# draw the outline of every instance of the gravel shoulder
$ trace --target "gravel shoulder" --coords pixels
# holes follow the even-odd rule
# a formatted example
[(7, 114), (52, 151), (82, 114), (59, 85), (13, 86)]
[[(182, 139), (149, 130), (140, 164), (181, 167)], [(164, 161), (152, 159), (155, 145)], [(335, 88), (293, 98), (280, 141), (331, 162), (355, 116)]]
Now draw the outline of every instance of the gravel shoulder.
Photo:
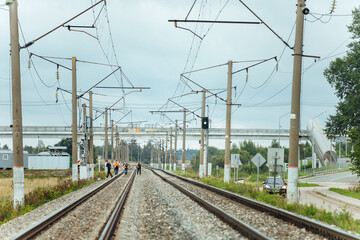
[(120, 223), (115, 235), (114, 239), (246, 239), (233, 229), (224, 223), (214, 215), (208, 212), (186, 196), (170, 185), (164, 182), (148, 170), (144, 169), (142, 175), (136, 177), (125, 207)]

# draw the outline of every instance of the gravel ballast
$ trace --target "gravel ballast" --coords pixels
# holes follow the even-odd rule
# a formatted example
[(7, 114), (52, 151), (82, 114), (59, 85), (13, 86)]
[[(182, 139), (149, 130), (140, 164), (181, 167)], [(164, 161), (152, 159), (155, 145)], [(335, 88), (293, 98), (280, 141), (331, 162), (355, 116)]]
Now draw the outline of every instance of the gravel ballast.
[(176, 189), (170, 185), (164, 182), (150, 171), (145, 169), (141, 176), (137, 176), (126, 203), (124, 211), (122, 215), (118, 230), (116, 232), (114, 239), (246, 239), (233, 229), (224, 223), (214, 215), (210, 213)]
[(287, 239), (291, 240), (304, 239), (311, 240), (328, 239), (321, 236), (308, 231), (304, 228), (300, 228), (285, 221), (272, 216), (266, 213), (258, 211), (248, 207), (210, 191), (202, 188), (183, 181), (177, 178), (168, 175), (158, 170), (157, 173), (190, 191), (198, 196), (215, 205), (242, 221), (248, 224), (257, 229), (261, 232), (272, 238), (277, 239)]
[(125, 185), (128, 181), (133, 171), (128, 171), (130, 172), (126, 175), (121, 176), (85, 202), (80, 205), (61, 219), (55, 223), (49, 228), (37, 236), (36, 239), (81, 239), (88, 240), (97, 239), (98, 236), (101, 230), (106, 223), (113, 210), (116, 203)]

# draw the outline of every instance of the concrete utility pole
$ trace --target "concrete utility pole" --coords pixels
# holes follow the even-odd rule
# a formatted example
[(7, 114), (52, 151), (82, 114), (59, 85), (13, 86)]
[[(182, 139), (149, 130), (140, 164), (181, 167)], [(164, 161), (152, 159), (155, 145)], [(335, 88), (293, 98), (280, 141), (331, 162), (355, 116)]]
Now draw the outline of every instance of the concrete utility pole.
[(232, 98), (231, 100), (232, 94), (232, 62), (230, 59), (228, 62), (228, 71), (227, 92), (226, 113), (226, 121), (225, 142), (225, 155), (224, 176), (224, 182), (229, 182), (230, 180), (230, 151), (231, 123), (231, 110)]
[(17, 8), (18, 4), (16, 0), (13, 3), (9, 5), (10, 9), (10, 28), (11, 50), (11, 63), (12, 85), (12, 96), (13, 132), (13, 182), (14, 192), (13, 205), (15, 209), (19, 206), (22, 206), (24, 203), (24, 176), (23, 153), (23, 145), (22, 122), (21, 92), (20, 58), (19, 49), (18, 19), (18, 15)]
[(105, 145), (104, 149), (105, 161), (109, 160), (108, 159), (108, 108), (105, 108)]
[(161, 140), (159, 140), (158, 156), (158, 168), (161, 169), (162, 167), (161, 152)]
[(84, 144), (83, 157), (84, 159), (83, 163), (85, 163), (85, 166), (88, 162), (87, 154), (88, 152), (87, 135), (86, 116), (86, 104), (82, 104), (83, 110), (83, 124), (84, 140)]
[(72, 180), (77, 182), (78, 178), (78, 168), (77, 164), (78, 160), (78, 156), (77, 135), (77, 89), (76, 68), (76, 57), (72, 57)]
[(162, 164), (161, 169), (164, 169), (164, 164), (165, 166), (164, 159), (164, 140), (161, 140), (161, 149), (160, 147), (161, 151), (161, 159), (162, 157), (161, 161), (162, 159)]
[(204, 173), (205, 171), (204, 175), (207, 176), (208, 176), (208, 154), (209, 138), (209, 129), (205, 129), (204, 144)]
[(172, 149), (172, 127), (170, 127), (170, 155), (169, 159), (170, 171), (172, 171), (173, 162)]
[(165, 170), (167, 170), (167, 155), (168, 141), (168, 132), (166, 132), (165, 148), (165, 160), (164, 158), (165, 164)]
[[(203, 160), (204, 166), (204, 176), (207, 177), (208, 175), (208, 154), (209, 138), (209, 134), (210, 120), (208, 123), (208, 127), (209, 128), (205, 129), (204, 134), (204, 162)], [(209, 116), (209, 112), (208, 114), (205, 116)]]
[(89, 107), (90, 125), (90, 138), (89, 142), (90, 146), (89, 156), (90, 168), (90, 176), (91, 178), (94, 177), (94, 152), (93, 145), (94, 147), (93, 140), (93, 104), (92, 95), (92, 91), (90, 91), (89, 94)]
[(294, 53), (293, 76), (292, 90), (291, 109), (290, 131), (289, 148), (289, 159), (288, 180), (288, 184), (287, 195), (291, 203), (294, 203), (298, 201), (298, 188), (297, 184), (298, 176), (298, 157), (299, 134), (300, 112), (300, 103), (301, 81), (302, 62), (303, 44), (303, 37), (304, 15), (302, 9), (305, 5), (305, 0), (298, 0), (297, 9), (296, 27), (295, 40)]
[(177, 157), (177, 138), (178, 124), (178, 120), (176, 120), (175, 123), (175, 136), (174, 151), (174, 164), (173, 168), (175, 172), (176, 171)]
[(80, 167), (80, 179), (87, 179), (88, 177), (87, 175), (88, 171), (87, 173), (88, 153), (88, 148), (87, 135), (86, 116), (86, 104), (82, 104), (83, 110), (83, 132), (84, 136), (83, 149), (83, 159), (82, 164)]
[(118, 160), (119, 160), (119, 138), (118, 127), (116, 124), (116, 131), (115, 135), (116, 141), (116, 152), (115, 159)]
[(113, 122), (114, 123), (112, 119), (111, 121), (111, 161), (113, 164), (114, 160), (114, 128), (113, 124), (114, 126)]
[(182, 158), (182, 173), (184, 176), (185, 172), (185, 155), (186, 141), (185, 143), (186, 137), (186, 111), (184, 108), (183, 119), (183, 141)]
[(154, 166), (153, 159), (153, 150), (155, 149), (151, 148), (150, 151), (151, 156), (150, 159), (150, 167), (153, 167)]
[[(204, 136), (205, 128), (204, 130), (202, 126), (201, 129), (201, 140), (200, 155), (199, 172), (199, 177), (202, 178), (204, 177)], [(202, 112), (201, 114), (202, 120), (205, 116), (205, 104), (206, 92), (207, 91), (203, 90), (202, 101)]]

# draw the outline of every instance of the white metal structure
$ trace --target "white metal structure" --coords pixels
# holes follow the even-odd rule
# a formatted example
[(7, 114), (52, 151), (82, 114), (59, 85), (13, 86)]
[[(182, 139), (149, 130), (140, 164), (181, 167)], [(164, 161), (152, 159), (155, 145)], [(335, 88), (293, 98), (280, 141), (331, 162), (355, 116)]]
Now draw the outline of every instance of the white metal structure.
[(39, 169), (37, 170), (44, 169), (69, 169), (70, 167), (70, 157), (68, 156), (61, 156), (41, 155), (29, 155), (28, 160), (28, 168), (31, 169)]
[(322, 165), (326, 164), (324, 163), (325, 159), (328, 159), (329, 163), (332, 164), (337, 162), (337, 155), (335, 151), (334, 153), (333, 147), (331, 142), (324, 133), (323, 128), (319, 120), (315, 118), (314, 119), (310, 119), (307, 124), (308, 133), (314, 150), (320, 160)]

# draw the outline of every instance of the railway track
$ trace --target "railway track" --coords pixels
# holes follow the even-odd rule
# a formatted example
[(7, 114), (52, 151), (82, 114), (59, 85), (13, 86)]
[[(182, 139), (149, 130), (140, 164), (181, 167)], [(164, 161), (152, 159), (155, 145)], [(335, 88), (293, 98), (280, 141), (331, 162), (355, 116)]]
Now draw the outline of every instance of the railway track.
[[(82, 235), (78, 237), (84, 239), (90, 239), (84, 236), (84, 231), (80, 229), (76, 229), (76, 225), (84, 219), (92, 222), (97, 215), (100, 219), (105, 217), (106, 221), (95, 225), (101, 225), (93, 228), (96, 233), (90, 233), (92, 239), (109, 239), (114, 229), (114, 225), (113, 222), (116, 222), (120, 215), (120, 213), (135, 177), (135, 171), (129, 171), (130, 174), (125, 175), (121, 173), (99, 186), (89, 193), (56, 212), (40, 222), (25, 230), (11, 239), (21, 240), (24, 239), (42, 239), (53, 238), (64, 239), (69, 238), (69, 234), (70, 234), (71, 238), (77, 238), (76, 234)], [(104, 209), (102, 213), (93, 213), (93, 211), (85, 210), (94, 205), (94, 201), (99, 203), (100, 207), (102, 205), (106, 206), (105, 202), (110, 199), (104, 199), (103, 195), (110, 191), (120, 189), (121, 186), (123, 189), (117, 197), (112, 202), (116, 203), (115, 208), (103, 208), (108, 211), (104, 215)], [(85, 223), (85, 227), (91, 228), (91, 223)], [(89, 213), (96, 214), (92, 216), (88, 216)], [(85, 216), (84, 218), (80, 218), (80, 216)], [(73, 233), (67, 233), (72, 230)], [(74, 212), (79, 211), (78, 214)], [(71, 217), (72, 214), (76, 215)]]
[[(172, 185), (207, 209), (215, 214), (225, 222), (244, 235), (252, 239), (265, 239), (260, 237), (253, 233), (251, 228), (246, 227), (246, 225), (259, 226), (263, 229), (263, 235), (269, 238), (285, 239), (291, 239), (291, 235), (302, 234), (301, 239), (305, 236), (311, 236), (306, 239), (347, 239), (351, 240), (360, 239), (360, 237), (337, 228), (275, 207), (235, 194), (231, 192), (220, 189), (164, 171), (158, 171), (151, 170), (162, 179)], [(257, 212), (258, 216), (256, 221), (251, 220), (246, 224), (249, 212)], [(274, 228), (278, 225), (286, 229), (276, 230), (273, 234), (269, 229), (273, 226)], [(239, 210), (244, 207), (249, 209), (244, 211)], [(292, 230), (295, 226), (299, 230)], [(215, 210), (216, 207), (223, 211)], [(232, 217), (240, 221), (235, 221), (231, 217)], [(245, 227), (239, 226), (243, 223)], [(284, 237), (280, 234), (287, 234)], [(267, 223), (270, 227), (266, 228)], [(211, 205), (217, 205), (213, 208)], [(226, 215), (232, 215), (230, 218)]]

